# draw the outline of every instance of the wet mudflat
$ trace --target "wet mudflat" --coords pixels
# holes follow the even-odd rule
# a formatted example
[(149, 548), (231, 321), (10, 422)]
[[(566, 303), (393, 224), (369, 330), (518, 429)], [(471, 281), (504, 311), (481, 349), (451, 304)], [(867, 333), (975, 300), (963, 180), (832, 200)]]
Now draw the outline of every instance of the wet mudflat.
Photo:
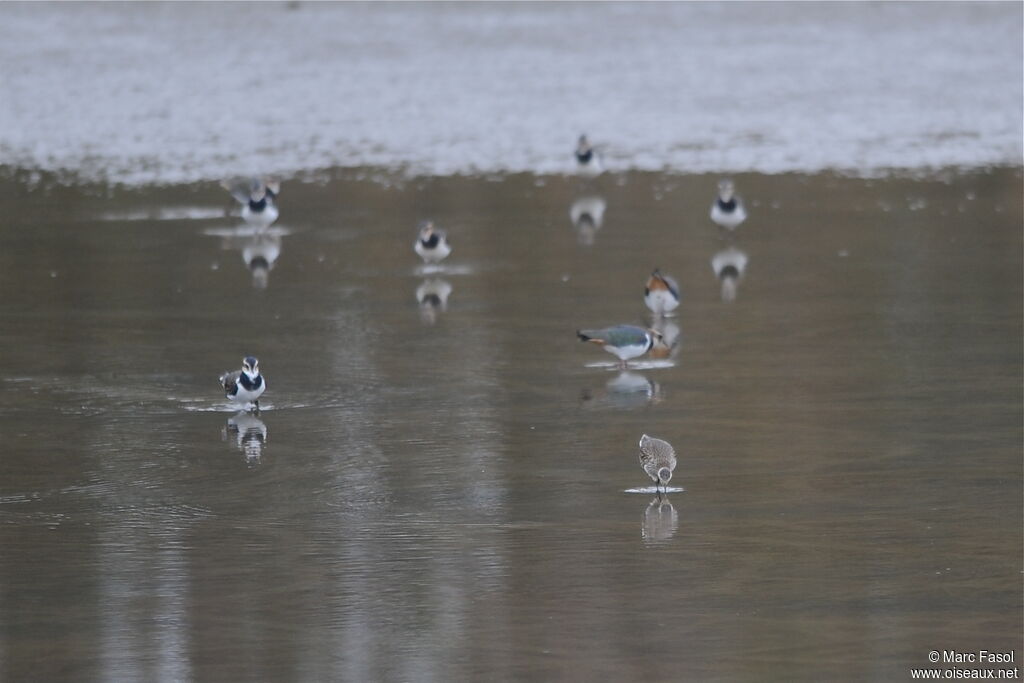
[[(706, 218), (717, 177), (629, 173), (590, 180), (524, 175), (397, 180), (366, 171), (340, 171), (284, 184), (279, 223), (259, 236), (225, 214), (232, 202), (215, 184), (127, 189), (10, 175), (0, 186), (0, 435), (0, 680), (788, 680), (902, 680), (934, 650), (1011, 650), (1022, 641), (1021, 171), (1014, 169), (875, 181), (822, 175), (735, 176), (751, 217), (730, 237)], [(611, 355), (574, 339), (577, 327), (650, 323), (642, 298), (643, 282), (655, 265), (679, 279), (683, 301), (667, 325), (675, 350), (620, 373)], [(256, 354), (269, 384), (260, 416), (240, 414), (223, 400), (215, 378)], [(625, 491), (650, 485), (635, 456), (643, 432), (671, 441), (680, 458), (672, 484), (686, 489), (663, 497)], [(454, 253), (437, 269), (424, 269), (411, 249), (417, 223), (428, 216), (447, 230)]]

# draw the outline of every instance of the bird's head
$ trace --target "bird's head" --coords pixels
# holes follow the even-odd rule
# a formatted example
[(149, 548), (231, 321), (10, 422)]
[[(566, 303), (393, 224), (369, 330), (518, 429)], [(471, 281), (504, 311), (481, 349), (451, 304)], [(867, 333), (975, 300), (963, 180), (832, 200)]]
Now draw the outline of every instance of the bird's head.
[(252, 356), (246, 356), (242, 362), (242, 372), (247, 375), (250, 379), (254, 379), (259, 376), (259, 360)]
[(718, 184), (718, 188), (719, 196), (722, 201), (728, 202), (733, 197), (735, 190), (733, 182), (731, 179), (721, 179)]
[(249, 194), (250, 200), (251, 202), (258, 203), (264, 200), (267, 195), (267, 189), (265, 185), (261, 183), (256, 183), (251, 190)]

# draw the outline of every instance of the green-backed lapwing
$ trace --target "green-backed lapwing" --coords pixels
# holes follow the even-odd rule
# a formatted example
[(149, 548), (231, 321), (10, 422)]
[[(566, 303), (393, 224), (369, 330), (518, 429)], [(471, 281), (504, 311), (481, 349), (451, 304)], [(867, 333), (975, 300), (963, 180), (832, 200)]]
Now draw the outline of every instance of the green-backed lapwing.
[(577, 335), (581, 341), (595, 343), (619, 358), (621, 369), (626, 369), (626, 361), (638, 357), (649, 351), (662, 336), (658, 331), (630, 325), (618, 325), (612, 327), (597, 329), (578, 330)]

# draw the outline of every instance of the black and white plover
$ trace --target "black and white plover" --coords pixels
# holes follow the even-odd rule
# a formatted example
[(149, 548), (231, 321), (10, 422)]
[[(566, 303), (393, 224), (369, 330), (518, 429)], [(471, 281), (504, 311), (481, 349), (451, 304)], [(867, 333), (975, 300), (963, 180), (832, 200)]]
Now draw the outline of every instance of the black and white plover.
[(221, 183), (242, 206), (241, 213), (242, 217), (246, 222), (258, 229), (263, 229), (268, 227), (276, 221), (279, 215), (277, 204), (277, 197), (280, 191), (280, 183), (274, 179), (253, 177), (227, 180)]
[(425, 221), (420, 225), (417, 238), (413, 248), (426, 264), (436, 264), (448, 256), (451, 252), (451, 248), (447, 241), (446, 232), (435, 227), (433, 221)]
[(721, 227), (730, 230), (734, 230), (746, 219), (747, 215), (741, 198), (735, 195), (735, 188), (733, 182), (728, 179), (724, 179), (719, 182), (718, 189), (718, 196), (712, 206), (710, 212), (710, 219)]
[(575, 151), (575, 155), (577, 162), (577, 167), (580, 172), (592, 174), (600, 173), (603, 169), (601, 157), (600, 153), (597, 148), (590, 143), (585, 133), (579, 137)]
[(241, 370), (223, 373), (220, 377), (220, 383), (225, 392), (225, 397), (234, 402), (245, 404), (253, 404), (255, 410), (259, 410), (259, 399), (266, 389), (266, 381), (260, 373), (258, 360), (252, 356), (247, 356), (243, 359)]

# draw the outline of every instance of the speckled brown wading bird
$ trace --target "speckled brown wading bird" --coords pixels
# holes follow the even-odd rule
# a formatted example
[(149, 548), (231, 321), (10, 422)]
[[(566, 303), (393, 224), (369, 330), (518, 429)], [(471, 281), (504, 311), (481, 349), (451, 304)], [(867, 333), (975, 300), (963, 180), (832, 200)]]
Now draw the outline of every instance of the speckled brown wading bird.
[(660, 492), (659, 487), (664, 488), (671, 479), (677, 463), (676, 455), (672, 446), (668, 442), (643, 434), (639, 443), (640, 450), (639, 459), (644, 470), (656, 484), (656, 491)]

